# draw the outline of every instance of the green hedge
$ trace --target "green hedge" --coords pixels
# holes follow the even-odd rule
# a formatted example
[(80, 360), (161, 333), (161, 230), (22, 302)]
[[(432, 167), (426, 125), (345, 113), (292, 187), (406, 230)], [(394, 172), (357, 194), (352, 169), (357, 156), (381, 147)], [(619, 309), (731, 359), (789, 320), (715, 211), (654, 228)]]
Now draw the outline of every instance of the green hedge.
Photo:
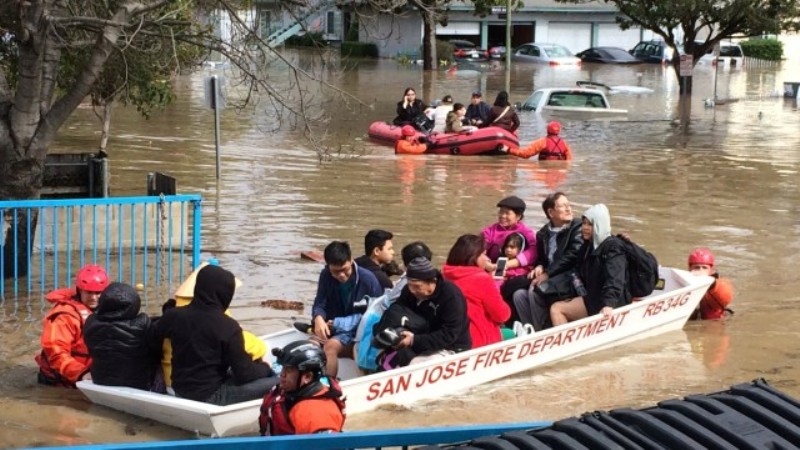
[(322, 33), (306, 33), (303, 35), (295, 35), (288, 38), (285, 42), (287, 46), (304, 47), (315, 47), (326, 46), (329, 44), (323, 38)]
[(377, 58), (379, 55), (377, 46), (372, 43), (367, 43), (346, 41), (341, 43), (341, 53), (343, 56), (354, 57), (368, 57)]
[[(436, 54), (439, 61), (435, 62), (438, 64), (446, 60), (448, 63), (452, 63), (454, 60), (454, 54), (455, 46), (451, 43), (447, 41), (440, 40), (436, 40)], [(422, 54), (422, 52), (419, 53)]]
[(780, 41), (772, 39), (751, 39), (739, 43), (745, 56), (766, 60), (778, 61), (783, 58), (783, 45)]

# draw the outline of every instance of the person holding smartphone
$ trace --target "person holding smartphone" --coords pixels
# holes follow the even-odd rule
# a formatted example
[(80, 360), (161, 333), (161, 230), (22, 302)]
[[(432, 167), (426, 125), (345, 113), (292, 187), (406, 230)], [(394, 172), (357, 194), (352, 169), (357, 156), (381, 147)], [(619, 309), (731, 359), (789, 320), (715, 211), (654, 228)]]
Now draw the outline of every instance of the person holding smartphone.
[(397, 117), (393, 120), (393, 124), (397, 126), (410, 125), (415, 127), (415, 119), (424, 114), (427, 107), (422, 101), (416, 97), (416, 92), (413, 88), (409, 87), (405, 89), (402, 100), (397, 103)]

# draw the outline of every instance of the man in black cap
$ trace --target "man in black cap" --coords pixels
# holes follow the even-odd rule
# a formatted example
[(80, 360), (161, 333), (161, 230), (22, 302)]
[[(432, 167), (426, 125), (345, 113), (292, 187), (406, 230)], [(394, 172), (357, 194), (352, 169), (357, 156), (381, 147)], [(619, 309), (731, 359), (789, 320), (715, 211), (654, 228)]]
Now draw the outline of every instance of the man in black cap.
[(427, 321), (427, 331), (417, 333), (407, 330), (401, 332), (402, 340), (395, 346), (398, 350), (399, 365), (421, 362), (426, 359), (471, 349), (466, 300), (458, 287), (448, 281), (444, 280), (429, 260), (423, 257), (416, 257), (408, 264), (406, 273), (408, 284), (402, 291), (395, 304), (415, 313)]
[(488, 114), (491, 108), (486, 102), (482, 101), (482, 93), (479, 91), (473, 91), (470, 103), (467, 107), (465, 118), (468, 122), (468, 125), (472, 125), (479, 126), (487, 121)]

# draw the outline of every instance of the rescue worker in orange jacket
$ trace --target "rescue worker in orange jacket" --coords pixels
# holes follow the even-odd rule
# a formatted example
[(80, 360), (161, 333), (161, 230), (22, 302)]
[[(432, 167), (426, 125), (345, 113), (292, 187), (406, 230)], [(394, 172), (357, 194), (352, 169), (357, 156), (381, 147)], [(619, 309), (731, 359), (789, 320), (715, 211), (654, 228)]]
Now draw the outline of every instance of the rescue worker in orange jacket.
[(336, 379), (325, 376), (326, 357), (320, 346), (308, 340), (299, 340), (288, 344), (282, 349), (273, 349), (272, 353), (277, 357), (277, 365), (282, 365), (279, 384), (266, 394), (263, 401), (259, 421), (261, 435), (277, 436), (282, 435), (307, 434), (330, 432), (341, 432), (345, 419), (345, 406), (341, 389)]
[[(699, 318), (703, 320), (711, 320), (724, 318), (727, 312), (732, 312), (728, 307), (732, 302), (734, 293), (732, 283), (727, 279), (720, 277), (715, 267), (715, 259), (713, 253), (707, 248), (700, 248), (693, 249), (688, 258), (688, 268), (693, 274), (711, 276), (716, 279), (709, 288), (699, 304)], [(697, 318), (696, 313), (691, 318)]]
[(43, 384), (68, 387), (74, 387), (77, 381), (91, 379), (90, 371), (91, 359), (83, 335), (83, 327), (86, 319), (97, 308), (100, 294), (109, 284), (108, 275), (102, 267), (90, 264), (80, 269), (76, 275), (75, 288), (58, 289), (46, 295), (46, 300), (55, 304), (44, 318), (41, 339), (42, 350), (35, 358), (39, 368), (38, 381)]
[(568, 143), (559, 136), (561, 129), (560, 123), (556, 121), (551, 121), (547, 126), (547, 136), (533, 141), (528, 147), (522, 148), (511, 148), (506, 150), (512, 155), (524, 158), (529, 158), (538, 154), (540, 160), (572, 160), (572, 152)]
[(417, 138), (417, 131), (410, 125), (404, 125), (401, 130), (402, 136), (396, 143), (395, 148), (395, 154), (423, 154), (427, 149), (426, 144), (421, 142)]

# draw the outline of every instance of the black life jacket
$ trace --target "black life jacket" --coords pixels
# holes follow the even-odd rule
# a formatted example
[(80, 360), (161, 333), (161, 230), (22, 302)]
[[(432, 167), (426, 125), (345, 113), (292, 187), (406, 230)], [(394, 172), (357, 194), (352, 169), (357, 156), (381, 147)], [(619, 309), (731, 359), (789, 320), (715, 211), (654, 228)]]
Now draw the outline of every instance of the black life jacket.
[(565, 143), (560, 137), (553, 135), (547, 137), (546, 146), (545, 150), (541, 151), (539, 154), (539, 160), (566, 160), (567, 158)]
[(260, 410), (259, 423), (260, 435), (265, 436), (295, 435), (295, 429), (290, 419), (289, 412), (293, 406), (303, 400), (332, 398), (343, 415), (346, 416), (345, 403), (340, 386), (336, 378), (327, 378), (329, 384), (327, 392), (321, 395), (314, 395), (322, 388), (322, 383), (319, 379), (312, 382), (293, 393), (287, 394), (282, 391), (279, 385), (274, 386), (265, 396)]

